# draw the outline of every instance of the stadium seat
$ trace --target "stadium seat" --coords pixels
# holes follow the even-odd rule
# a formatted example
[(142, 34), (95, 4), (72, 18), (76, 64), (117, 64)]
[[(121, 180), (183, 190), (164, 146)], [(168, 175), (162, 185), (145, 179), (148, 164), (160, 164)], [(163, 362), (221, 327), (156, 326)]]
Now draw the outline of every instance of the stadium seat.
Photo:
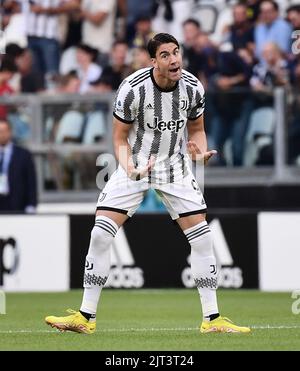
[(44, 139), (46, 142), (51, 141), (51, 138), (52, 140), (55, 125), (55, 121), (53, 116), (49, 116), (45, 118), (44, 125)]
[(216, 22), (214, 32), (211, 36), (211, 38), (215, 43), (219, 44), (223, 42), (223, 31), (225, 26), (229, 25), (233, 22), (232, 7), (227, 6), (219, 12)]
[(56, 143), (75, 142), (80, 142), (81, 136), (84, 120), (84, 115), (79, 112), (74, 110), (70, 110), (64, 114), (59, 122), (58, 128), (55, 140)]
[(248, 130), (246, 134), (245, 146), (244, 159), (244, 166), (254, 166), (257, 159), (260, 151), (263, 147), (271, 144), (273, 140), (273, 135), (275, 123), (275, 116), (274, 109), (270, 107), (263, 107), (256, 110), (252, 112), (250, 119)]
[(29, 123), (27, 122), (28, 118), (24, 115), (20, 114), (19, 112), (15, 112), (15, 113), (12, 112), (7, 115), (11, 124), (13, 131), (13, 137), (16, 142), (20, 144), (24, 144), (31, 139), (31, 128)]
[(211, 4), (212, 5), (202, 5), (202, 3), (196, 3), (192, 13), (192, 18), (193, 18), (200, 22), (202, 30), (209, 33), (215, 32), (214, 31), (218, 15), (217, 9)]
[(85, 144), (92, 144), (98, 141), (105, 136), (106, 132), (106, 121), (105, 114), (101, 111), (96, 111), (88, 114), (87, 119), (86, 125), (84, 131), (82, 141)]

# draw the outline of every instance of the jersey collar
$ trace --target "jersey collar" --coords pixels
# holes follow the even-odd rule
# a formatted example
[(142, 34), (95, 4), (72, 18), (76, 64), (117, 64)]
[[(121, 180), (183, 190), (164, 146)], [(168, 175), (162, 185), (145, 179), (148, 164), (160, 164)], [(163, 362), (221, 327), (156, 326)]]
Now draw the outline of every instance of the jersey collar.
[(170, 92), (176, 90), (177, 86), (178, 88), (179, 81), (177, 81), (175, 85), (173, 85), (175, 86), (169, 89), (164, 89), (159, 86), (156, 82), (154, 78), (153, 72), (154, 68), (151, 68), (150, 73), (151, 78), (153, 83), (158, 90), (162, 92)]

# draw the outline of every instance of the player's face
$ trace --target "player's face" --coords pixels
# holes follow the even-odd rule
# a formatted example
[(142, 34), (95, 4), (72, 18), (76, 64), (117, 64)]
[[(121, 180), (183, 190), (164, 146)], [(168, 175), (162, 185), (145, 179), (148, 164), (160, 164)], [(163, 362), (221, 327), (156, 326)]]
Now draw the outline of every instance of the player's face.
[(156, 52), (156, 58), (153, 58), (152, 61), (154, 66), (162, 77), (163, 77), (174, 82), (178, 81), (181, 77), (182, 63), (182, 58), (181, 54), (177, 45), (173, 43), (167, 43), (159, 46)]

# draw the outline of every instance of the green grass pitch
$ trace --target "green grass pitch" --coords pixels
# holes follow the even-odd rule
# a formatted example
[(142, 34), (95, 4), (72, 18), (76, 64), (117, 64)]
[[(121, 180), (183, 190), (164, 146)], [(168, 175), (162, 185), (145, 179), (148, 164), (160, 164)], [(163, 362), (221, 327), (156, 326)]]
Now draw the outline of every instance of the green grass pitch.
[(164, 351), (236, 350), (300, 350), (300, 315), (293, 314), (291, 293), (264, 293), (252, 290), (218, 290), (219, 306), (221, 314), (227, 316), (239, 324), (252, 326), (251, 334), (200, 334), (198, 327), (201, 321), (200, 305), (197, 291), (188, 289), (132, 290), (115, 290), (103, 289), (97, 317), (97, 332), (91, 336), (68, 332), (61, 333), (44, 324), (44, 317), (48, 315), (64, 315), (65, 309), (72, 308), (77, 310), (81, 302), (81, 289), (65, 293), (10, 293), (6, 294), (7, 308), (7, 315), (0, 315), (0, 350), (57, 350)]

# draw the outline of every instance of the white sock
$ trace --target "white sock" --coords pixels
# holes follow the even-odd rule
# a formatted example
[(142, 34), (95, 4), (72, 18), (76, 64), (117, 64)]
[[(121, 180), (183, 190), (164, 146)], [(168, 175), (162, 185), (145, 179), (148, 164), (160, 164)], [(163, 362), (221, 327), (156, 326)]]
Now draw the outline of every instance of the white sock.
[(90, 245), (86, 259), (84, 277), (84, 290), (82, 303), (79, 311), (94, 315), (96, 315), (98, 303), (102, 289), (108, 278), (111, 263), (110, 258), (111, 253), (110, 248), (112, 242), (118, 230), (118, 225), (111, 219), (105, 216), (98, 216), (95, 221), (95, 225), (91, 233)]
[(218, 308), (216, 291), (217, 287), (217, 270), (216, 261), (213, 250), (213, 242), (211, 232), (206, 221), (204, 221), (184, 231), (184, 232), (191, 246), (191, 268), (195, 283), (199, 293), (202, 307), (203, 318), (211, 316), (210, 315), (219, 313)]

